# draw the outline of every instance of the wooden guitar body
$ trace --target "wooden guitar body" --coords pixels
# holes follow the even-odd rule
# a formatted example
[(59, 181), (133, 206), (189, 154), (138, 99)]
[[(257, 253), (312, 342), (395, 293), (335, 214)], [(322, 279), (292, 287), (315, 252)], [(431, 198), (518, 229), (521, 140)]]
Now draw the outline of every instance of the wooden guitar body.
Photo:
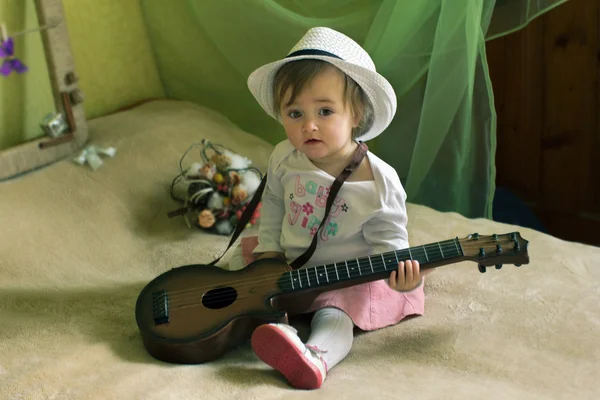
[(195, 364), (214, 360), (230, 349), (247, 339), (258, 325), (270, 322), (280, 322), (287, 323), (287, 313), (274, 308), (273, 304), (274, 296), (280, 291), (277, 286), (277, 282), (282, 273), (290, 271), (290, 266), (273, 258), (258, 261), (239, 271), (227, 271), (218, 267), (202, 265), (189, 265), (175, 268), (160, 275), (150, 282), (139, 295), (136, 304), (136, 318), (146, 350), (154, 357), (163, 361), (182, 364)]

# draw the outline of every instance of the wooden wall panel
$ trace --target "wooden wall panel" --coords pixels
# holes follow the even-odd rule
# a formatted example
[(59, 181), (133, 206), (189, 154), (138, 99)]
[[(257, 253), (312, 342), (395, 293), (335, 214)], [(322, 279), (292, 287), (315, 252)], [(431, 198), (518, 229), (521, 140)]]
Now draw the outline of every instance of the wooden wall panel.
[(553, 209), (592, 211), (595, 185), (591, 185), (593, 140), (597, 131), (596, 79), (597, 75), (597, 1), (581, 0), (571, 0), (552, 13), (548, 14), (545, 20), (544, 46), (546, 69), (544, 83), (546, 89), (543, 101), (545, 109), (545, 127), (542, 139), (542, 168), (543, 172), (541, 190), (545, 205)]
[(596, 155), (593, 161), (594, 167), (592, 176), (593, 182), (596, 182), (596, 188), (594, 197), (595, 211), (600, 215), (600, 159), (597, 157), (600, 157), (600, 5), (598, 3), (596, 13), (596, 39), (598, 44), (598, 48), (596, 54), (597, 58), (596, 81), (596, 108), (597, 122), (594, 148), (596, 149)]
[(506, 188), (521, 198), (542, 222), (550, 234), (566, 239), (600, 246), (600, 153), (600, 0), (570, 0), (564, 4), (534, 20), (525, 28), (510, 35), (488, 42), (487, 52), (498, 117), (496, 165), (497, 169), (497, 186)]
[(497, 168), (497, 185), (509, 187), (520, 196), (530, 200), (537, 200), (540, 192), (541, 162), (541, 150), (540, 146), (543, 123), (544, 106), (542, 102), (544, 73), (542, 40), (543, 36), (543, 24), (538, 20), (534, 20), (528, 28), (519, 34), (514, 34), (488, 42), (488, 60), (494, 93), (496, 111), (498, 116), (497, 129), (499, 137), (496, 162)]

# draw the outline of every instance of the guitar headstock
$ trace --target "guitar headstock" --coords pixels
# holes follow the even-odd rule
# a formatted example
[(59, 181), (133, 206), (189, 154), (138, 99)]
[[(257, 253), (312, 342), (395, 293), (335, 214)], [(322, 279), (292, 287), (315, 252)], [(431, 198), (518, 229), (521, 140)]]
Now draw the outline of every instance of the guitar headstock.
[(528, 241), (522, 238), (519, 232), (514, 232), (505, 234), (481, 235), (477, 233), (470, 234), (465, 238), (459, 240), (465, 258), (477, 262), (480, 272), (486, 272), (486, 267), (493, 266), (497, 269), (501, 268), (503, 264), (513, 264), (518, 267), (529, 263), (528, 248)]

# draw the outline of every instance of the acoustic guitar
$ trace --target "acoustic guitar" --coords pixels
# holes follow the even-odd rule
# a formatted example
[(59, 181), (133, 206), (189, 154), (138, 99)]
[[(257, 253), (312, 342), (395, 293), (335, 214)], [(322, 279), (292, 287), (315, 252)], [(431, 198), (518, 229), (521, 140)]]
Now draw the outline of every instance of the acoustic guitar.
[(490, 265), (499, 270), (503, 264), (529, 264), (528, 243), (517, 231), (509, 234), (483, 236), (476, 233), (467, 236), (365, 257), (355, 258), (329, 264), (292, 270), (286, 263), (276, 259), (260, 259), (237, 271), (228, 271), (219, 267), (198, 264), (182, 266), (163, 273), (147, 284), (138, 296), (135, 309), (136, 319), (146, 350), (155, 358), (166, 362), (182, 364), (198, 364), (215, 360), (250, 337), (254, 329), (261, 324), (272, 322), (287, 322), (288, 313), (281, 305), (323, 292), (386, 278), (397, 268), (399, 261), (417, 260), (422, 270), (465, 261), (475, 261), (483, 274)]

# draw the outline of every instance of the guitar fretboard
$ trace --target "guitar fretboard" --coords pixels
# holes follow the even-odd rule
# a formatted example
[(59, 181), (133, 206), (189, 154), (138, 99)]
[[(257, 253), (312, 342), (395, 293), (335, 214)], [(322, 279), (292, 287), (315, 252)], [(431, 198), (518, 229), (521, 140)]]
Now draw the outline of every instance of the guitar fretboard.
[(399, 261), (414, 260), (419, 262), (422, 269), (426, 269), (428, 264), (449, 260), (464, 255), (458, 238), (440, 242), (363, 257), (345, 260), (340, 262), (295, 270), (283, 274), (279, 280), (279, 288), (285, 292), (293, 292), (320, 287), (345, 281), (367, 278), (397, 269)]

